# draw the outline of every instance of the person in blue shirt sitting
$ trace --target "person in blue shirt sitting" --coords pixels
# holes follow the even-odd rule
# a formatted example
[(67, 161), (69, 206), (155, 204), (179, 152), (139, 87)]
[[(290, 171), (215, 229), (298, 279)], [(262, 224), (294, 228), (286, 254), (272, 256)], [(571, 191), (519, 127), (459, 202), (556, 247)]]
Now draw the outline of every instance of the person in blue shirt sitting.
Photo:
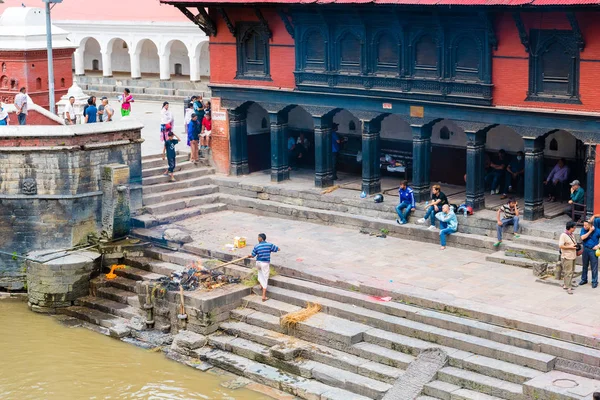
[(598, 284), (598, 258), (596, 255), (596, 250), (600, 248), (599, 244), (600, 240), (600, 233), (594, 226), (592, 221), (585, 221), (583, 227), (580, 232), (580, 236), (582, 240), (583, 250), (582, 257), (583, 265), (581, 279), (579, 283), (580, 286), (588, 283), (587, 276), (588, 278), (588, 268), (591, 264), (592, 288), (597, 288)]
[(456, 232), (458, 227), (458, 223), (457, 218), (454, 212), (447, 203), (442, 207), (442, 211), (436, 214), (435, 216), (440, 222), (440, 233), (439, 231), (440, 238), (441, 250), (445, 250), (446, 246), (446, 236)]
[(256, 257), (256, 265), (258, 272), (258, 280), (262, 290), (262, 300), (263, 302), (267, 300), (266, 293), (268, 284), (268, 280), (270, 276), (270, 261), (271, 253), (279, 251), (279, 248), (273, 244), (266, 242), (266, 236), (263, 232), (258, 235), (258, 243), (254, 248), (250, 257)]
[(401, 184), (399, 191), (399, 204), (396, 208), (396, 211), (399, 217), (396, 221), (397, 223), (402, 225), (407, 223), (410, 214), (412, 210), (415, 210), (415, 201), (413, 191), (408, 185), (408, 181), (404, 180)]

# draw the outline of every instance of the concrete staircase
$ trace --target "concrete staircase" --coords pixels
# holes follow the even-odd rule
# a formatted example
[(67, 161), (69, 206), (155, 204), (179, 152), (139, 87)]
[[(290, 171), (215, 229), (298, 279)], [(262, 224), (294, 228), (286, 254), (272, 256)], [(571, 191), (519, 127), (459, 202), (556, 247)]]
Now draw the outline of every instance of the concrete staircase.
[(207, 158), (202, 158), (200, 163), (196, 165), (188, 161), (189, 153), (181, 153), (177, 155), (177, 166), (174, 175), (176, 182), (169, 182), (169, 177), (165, 175), (166, 163), (160, 155), (144, 158), (142, 162), (143, 174), (143, 207), (133, 219), (133, 226), (147, 228), (163, 224), (172, 223), (193, 216), (225, 210), (227, 205), (219, 201), (218, 196), (213, 195), (218, 192), (218, 187), (213, 184), (214, 168), (210, 167)]
[[(381, 399), (421, 351), (438, 346), (448, 354), (448, 364), (439, 370), (434, 380), (422, 388), (421, 400), (530, 400), (537, 399), (582, 400), (589, 397), (568, 394), (563, 388), (550, 384), (557, 380), (573, 381), (584, 387), (579, 393), (600, 387), (600, 381), (555, 369), (565, 363), (587, 373), (600, 371), (600, 350), (529, 333), (485, 323), (455, 315), (395, 302), (386, 302), (368, 295), (283, 276), (275, 276), (270, 281), (269, 300), (262, 302), (257, 287), (254, 294), (244, 298), (244, 304), (231, 312), (231, 319), (220, 324), (220, 330), (208, 336), (209, 345), (194, 351), (192, 356), (226, 370), (305, 399)], [(322, 311), (290, 329), (281, 325), (281, 316), (306, 306), (308, 302), (322, 305)], [(160, 250), (162, 259), (180, 260), (185, 253)]]

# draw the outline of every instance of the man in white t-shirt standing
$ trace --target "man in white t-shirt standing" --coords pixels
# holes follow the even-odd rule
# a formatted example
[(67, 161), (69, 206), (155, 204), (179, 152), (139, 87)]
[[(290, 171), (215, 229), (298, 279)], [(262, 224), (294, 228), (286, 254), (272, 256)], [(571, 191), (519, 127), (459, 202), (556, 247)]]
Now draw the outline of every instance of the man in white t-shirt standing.
[(75, 125), (76, 123), (76, 115), (74, 107), (75, 98), (72, 96), (70, 97), (69, 98), (69, 102), (66, 106), (64, 110), (64, 116), (65, 124), (68, 125)]
[(101, 122), (107, 122), (112, 121), (112, 118), (114, 114), (114, 109), (108, 103), (108, 98), (106, 97), (102, 97), (101, 102), (102, 100), (103, 111), (102, 115)]
[(15, 96), (14, 103), (16, 108), (16, 112), (18, 119), (19, 125), (26, 125), (26, 119), (28, 111), (27, 108), (27, 100), (26, 87), (21, 87), (20, 92)]

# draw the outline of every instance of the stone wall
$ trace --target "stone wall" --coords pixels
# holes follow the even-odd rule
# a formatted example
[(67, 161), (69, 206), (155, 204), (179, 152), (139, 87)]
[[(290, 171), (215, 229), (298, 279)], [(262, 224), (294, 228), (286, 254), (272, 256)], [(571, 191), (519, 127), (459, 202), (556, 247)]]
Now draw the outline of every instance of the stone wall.
[[(102, 166), (113, 163), (129, 165), (130, 171), (129, 185), (132, 211), (141, 207), (141, 123), (134, 121), (121, 121), (112, 123), (66, 126), (12, 126), (4, 128), (0, 143), (0, 240), (0, 251), (21, 255), (35, 250), (70, 247), (87, 239), (88, 233), (99, 233), (102, 226)], [(0, 257), (0, 288), (21, 289), (24, 284), (24, 270), (21, 259), (5, 255)]]

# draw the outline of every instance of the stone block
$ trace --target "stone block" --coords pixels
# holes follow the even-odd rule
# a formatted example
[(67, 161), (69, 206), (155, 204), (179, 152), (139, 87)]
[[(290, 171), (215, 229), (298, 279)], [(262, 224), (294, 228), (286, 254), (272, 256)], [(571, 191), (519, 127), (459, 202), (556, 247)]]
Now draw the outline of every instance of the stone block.
[(563, 400), (583, 400), (591, 399), (593, 393), (600, 390), (600, 381), (587, 378), (555, 370), (539, 376), (523, 384), (523, 394), (529, 398), (534, 399)]
[(294, 359), (299, 356), (303, 349), (299, 347), (295, 347), (290, 344), (285, 344), (281, 343), (283, 344), (278, 344), (274, 346), (269, 349), (271, 356), (284, 361), (290, 361)]
[(185, 348), (192, 350), (198, 349), (203, 346), (207, 343), (207, 338), (204, 336), (193, 332), (187, 331), (181, 331), (173, 338), (173, 343)]
[(363, 340), (363, 333), (370, 329), (368, 326), (328, 315), (323, 313), (319, 313), (314, 315), (307, 320), (296, 324), (296, 332), (299, 337), (309, 339), (315, 337), (323, 340), (337, 342), (349, 346), (357, 343)]

